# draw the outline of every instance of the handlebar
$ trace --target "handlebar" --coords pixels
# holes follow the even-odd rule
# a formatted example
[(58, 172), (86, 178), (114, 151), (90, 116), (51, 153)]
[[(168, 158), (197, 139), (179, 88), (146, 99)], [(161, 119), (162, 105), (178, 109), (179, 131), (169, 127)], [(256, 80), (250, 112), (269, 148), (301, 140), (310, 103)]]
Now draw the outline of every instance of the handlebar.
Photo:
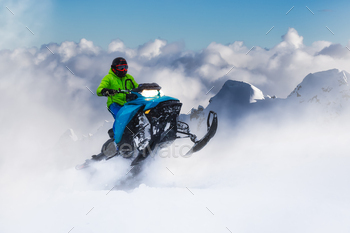
[(115, 93), (121, 93), (130, 94), (131, 92), (131, 90), (120, 90)]
[(130, 94), (131, 92), (131, 90), (114, 90), (115, 92), (111, 95), (122, 94)]

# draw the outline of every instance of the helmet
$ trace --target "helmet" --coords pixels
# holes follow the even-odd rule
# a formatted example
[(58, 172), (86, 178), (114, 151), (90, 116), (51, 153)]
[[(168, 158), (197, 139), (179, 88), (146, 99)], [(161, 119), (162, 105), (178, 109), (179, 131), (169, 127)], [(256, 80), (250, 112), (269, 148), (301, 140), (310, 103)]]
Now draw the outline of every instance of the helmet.
[(112, 71), (119, 77), (125, 77), (126, 73), (127, 73), (128, 67), (127, 63), (125, 59), (121, 57), (118, 57), (114, 59), (111, 66)]

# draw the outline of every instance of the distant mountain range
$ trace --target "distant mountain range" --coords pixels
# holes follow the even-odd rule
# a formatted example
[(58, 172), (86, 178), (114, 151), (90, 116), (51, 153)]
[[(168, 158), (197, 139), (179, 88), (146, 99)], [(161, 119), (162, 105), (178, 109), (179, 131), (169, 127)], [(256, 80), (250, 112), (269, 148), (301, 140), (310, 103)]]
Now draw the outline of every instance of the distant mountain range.
[(322, 119), (326, 120), (333, 119), (339, 116), (350, 107), (350, 89), (348, 77), (350, 77), (348, 72), (335, 69), (313, 73), (308, 74), (303, 80), (290, 94), (287, 98), (278, 98), (274, 96), (264, 96), (263, 92), (256, 87), (248, 83), (239, 81), (227, 80), (217, 94), (209, 100), (209, 105), (205, 108), (199, 105), (198, 109), (192, 109), (191, 114), (187, 115), (181, 115), (181, 120), (188, 122), (192, 128), (205, 133), (207, 113), (211, 110), (217, 112), (219, 119), (219, 124), (225, 122), (225, 127), (233, 127), (242, 123), (240, 122), (250, 116), (265, 120), (274, 121), (282, 120), (287, 117), (296, 120), (304, 120), (306, 115), (309, 119)]
[[(207, 111), (212, 110), (218, 112), (219, 115), (228, 115), (232, 118), (245, 115), (248, 112), (259, 110), (266, 110), (266, 108), (275, 106), (284, 107), (292, 106), (307, 107), (315, 106), (326, 111), (339, 114), (342, 110), (348, 106), (350, 102), (350, 89), (348, 77), (350, 78), (350, 74), (345, 71), (341, 71), (337, 69), (330, 70), (313, 73), (308, 74), (303, 80), (291, 93), (286, 99), (276, 98), (277, 97), (264, 96), (263, 92), (256, 87), (248, 83), (231, 80), (227, 80), (219, 92), (215, 96), (210, 99), (209, 104), (203, 111)], [(198, 114), (198, 109), (194, 109), (191, 114)]]

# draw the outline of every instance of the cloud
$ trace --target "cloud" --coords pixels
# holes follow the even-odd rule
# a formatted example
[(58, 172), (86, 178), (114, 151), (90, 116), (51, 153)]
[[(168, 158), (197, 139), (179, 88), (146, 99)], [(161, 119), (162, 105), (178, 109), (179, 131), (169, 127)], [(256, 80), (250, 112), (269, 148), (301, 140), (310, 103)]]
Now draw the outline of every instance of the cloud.
[(53, 46), (52, 49), (55, 50), (57, 49), (57, 52), (60, 54), (62, 63), (63, 62), (65, 62), (69, 60), (73, 57), (75, 57), (80, 54), (83, 54), (87, 56), (93, 56), (98, 54), (101, 49), (98, 47), (94, 46), (92, 41), (89, 41), (83, 38), (84, 39), (81, 39), (79, 43), (77, 43), (69, 41), (64, 42), (59, 46)]
[(135, 57), (136, 55), (135, 51), (132, 49), (127, 48), (121, 40), (115, 40), (111, 42), (108, 47), (108, 51), (109, 53), (118, 52), (124, 53), (129, 57)]
[(333, 12), (335, 10), (329, 9), (323, 9), (318, 11), (322, 12)]
[(292, 47), (297, 49), (303, 46), (303, 37), (301, 36), (299, 36), (298, 32), (293, 28), (289, 28), (288, 32), (283, 37), (282, 35), (283, 42), (278, 45), (278, 46), (283, 48), (284, 47), (288, 47), (292, 46)]
[(332, 44), (324, 48), (319, 52), (318, 51), (317, 55), (327, 55), (334, 58), (339, 59), (343, 58), (345, 59), (349, 59), (350, 57), (350, 51), (345, 49), (344, 48), (342, 45), (338, 44)]
[(144, 57), (149, 59), (159, 56), (161, 53), (161, 48), (165, 46), (166, 44), (166, 42), (162, 40), (158, 39), (157, 39), (153, 42), (149, 42), (145, 44), (139, 48), (139, 53), (140, 57)]

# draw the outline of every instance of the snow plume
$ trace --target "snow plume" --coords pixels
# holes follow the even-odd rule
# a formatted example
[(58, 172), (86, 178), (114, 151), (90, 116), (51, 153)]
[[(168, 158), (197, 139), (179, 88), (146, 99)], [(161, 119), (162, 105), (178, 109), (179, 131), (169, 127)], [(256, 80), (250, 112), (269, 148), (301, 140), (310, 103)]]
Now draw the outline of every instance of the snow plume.
[[(39, 48), (0, 50), (1, 133), (0, 162), (0, 220), (0, 232), (151, 232), (229, 232), (265, 231), (272, 232), (328, 232), (349, 229), (350, 204), (348, 198), (350, 190), (347, 186), (349, 174), (348, 138), (349, 126), (346, 113), (329, 122), (315, 116), (312, 108), (302, 111), (298, 108), (286, 110), (278, 106), (266, 112), (249, 115), (234, 123), (219, 117), (218, 133), (202, 151), (187, 158), (171, 152), (166, 156), (149, 159), (143, 175), (142, 185), (129, 192), (110, 190), (110, 181), (125, 174), (129, 168), (128, 161), (121, 158), (110, 159), (110, 163), (100, 163), (97, 168), (102, 171), (99, 175), (91, 176), (75, 171), (73, 166), (99, 151), (111, 122), (99, 128), (106, 120), (113, 121), (105, 106), (105, 98), (98, 98), (94, 93), (101, 79), (108, 71), (111, 61), (118, 56), (124, 56), (129, 62), (129, 72), (139, 82), (157, 82), (162, 86), (165, 93), (178, 98), (184, 103), (183, 114), (199, 104), (207, 105), (208, 101), (222, 86), (227, 79), (249, 82), (266, 94), (284, 97), (291, 93), (308, 73), (336, 68), (350, 72), (349, 54), (344, 47), (323, 41), (314, 42), (311, 46), (304, 45), (302, 37), (293, 29), (289, 29), (282, 42), (269, 50), (258, 47), (248, 48), (241, 42), (225, 45), (213, 43), (199, 52), (185, 50), (183, 43), (171, 43), (161, 40), (146, 43), (137, 48), (127, 48), (121, 40), (112, 41), (107, 52), (84, 39), (77, 43), (67, 41), (60, 44), (50, 43)], [(62, 134), (77, 141), (63, 149), (60, 145), (64, 140), (59, 140)], [(175, 151), (191, 143), (185, 141), (176, 141)], [(82, 148), (77, 149), (72, 145), (85, 135)]]
[[(219, 117), (219, 125), (218, 132), (206, 148), (188, 158), (174, 157), (163, 158), (150, 162), (145, 181), (146, 185), (160, 187), (182, 187), (184, 192), (172, 197), (176, 200), (191, 200), (191, 206), (198, 208), (196, 214), (202, 214), (206, 206), (217, 216), (208, 223), (210, 230), (204, 229), (199, 222), (193, 224), (207, 232), (214, 231), (215, 227), (227, 227), (233, 232), (259, 231), (266, 232), (328, 232), (336, 229), (341, 230), (350, 228), (347, 218), (350, 214), (350, 203), (347, 197), (350, 193), (350, 188), (346, 185), (349, 181), (349, 171), (350, 159), (348, 151), (348, 134), (350, 127), (348, 120), (349, 113), (329, 122), (321, 118), (313, 107), (304, 111), (297, 109), (287, 111), (278, 107), (267, 112), (247, 116), (233, 126), (233, 122)], [(186, 210), (183, 206), (176, 209)]]

